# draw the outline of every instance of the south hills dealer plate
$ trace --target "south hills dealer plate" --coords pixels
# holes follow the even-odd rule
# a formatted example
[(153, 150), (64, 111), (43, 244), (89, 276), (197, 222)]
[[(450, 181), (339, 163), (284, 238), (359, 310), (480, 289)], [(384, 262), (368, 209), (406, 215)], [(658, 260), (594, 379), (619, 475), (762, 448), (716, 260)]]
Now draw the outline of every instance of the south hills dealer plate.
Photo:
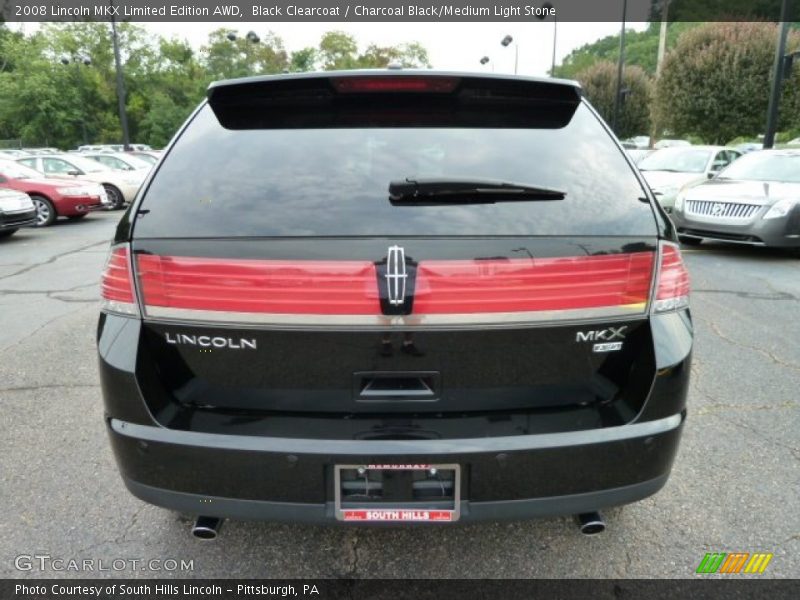
[(334, 467), (335, 483), (335, 516), (339, 521), (369, 523), (445, 523), (457, 521), (460, 515), (460, 489), (461, 479), (460, 466), (455, 464), (364, 464), (360, 465), (338, 465)]

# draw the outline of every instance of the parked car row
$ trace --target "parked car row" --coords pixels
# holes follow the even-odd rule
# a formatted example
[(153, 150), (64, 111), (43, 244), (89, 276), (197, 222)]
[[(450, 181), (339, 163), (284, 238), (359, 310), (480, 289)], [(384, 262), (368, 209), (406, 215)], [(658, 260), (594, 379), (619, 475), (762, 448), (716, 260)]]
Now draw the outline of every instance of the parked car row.
[[(120, 209), (133, 200), (139, 188), (160, 156), (156, 151), (144, 150), (125, 152), (88, 151), (80, 153), (64, 153), (56, 151), (30, 151), (46, 149), (0, 150), (0, 188), (3, 192), (4, 203), (0, 203), (0, 230), (5, 238), (24, 226), (49, 226), (59, 217), (79, 219), (96, 210), (105, 209)], [(32, 208), (34, 214), (32, 219), (7, 196), (12, 191), (27, 198), (26, 207)]]

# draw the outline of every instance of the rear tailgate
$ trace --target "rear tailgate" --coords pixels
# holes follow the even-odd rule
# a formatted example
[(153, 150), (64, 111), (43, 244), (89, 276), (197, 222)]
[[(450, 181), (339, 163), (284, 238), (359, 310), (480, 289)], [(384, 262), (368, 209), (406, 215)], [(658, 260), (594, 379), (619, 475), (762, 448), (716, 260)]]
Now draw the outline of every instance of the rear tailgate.
[[(169, 426), (190, 427), (186, 416), (214, 413), (248, 416), (336, 416), (354, 420), (382, 415), (427, 415), (431, 418), (528, 412), (565, 429), (629, 421), (640, 408), (655, 373), (648, 307), (657, 259), (658, 236), (654, 216), (637, 179), (618, 147), (572, 85), (566, 83), (450, 76), (356, 75), (268, 79), (216, 87), (164, 160), (138, 208), (132, 247), (137, 286), (145, 323), (138, 365), (140, 384), (149, 388), (153, 413)], [(445, 178), (482, 177), (564, 190), (564, 200), (394, 205), (387, 197), (388, 182), (422, 176)], [(583, 422), (589, 408), (595, 421)]]

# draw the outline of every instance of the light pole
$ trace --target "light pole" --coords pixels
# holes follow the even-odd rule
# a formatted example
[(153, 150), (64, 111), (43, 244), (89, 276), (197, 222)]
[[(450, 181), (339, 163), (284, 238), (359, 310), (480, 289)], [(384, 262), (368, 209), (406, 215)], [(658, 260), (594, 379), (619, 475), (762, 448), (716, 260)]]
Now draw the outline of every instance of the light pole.
[(515, 56), (514, 60), (514, 74), (516, 75), (518, 71), (518, 43), (514, 42), (514, 38), (510, 35), (506, 35), (501, 41), (501, 45), (504, 47), (508, 47), (513, 41), (514, 45)]
[[(778, 118), (781, 88), (784, 70), (784, 66), (787, 62), (787, 57), (784, 56), (786, 41), (789, 26), (788, 19), (788, 0), (782, 0), (781, 11), (781, 18), (780, 27), (773, 68), (772, 86), (769, 101), (765, 134), (763, 144), (764, 149), (772, 148), (774, 145), (774, 141)], [(792, 57), (788, 62), (790, 69), (793, 61), (793, 54)]]
[[(481, 65), (485, 66), (490, 63), (491, 60), (489, 56), (483, 56), (479, 61)], [(494, 65), (493, 63), (491, 64), (492, 72), (494, 72)]]
[[(557, 35), (557, 15), (553, 13), (554, 30), (553, 33), (553, 43), (551, 67), (550, 76), (554, 78), (555, 74), (554, 73), (556, 61)], [(552, 3), (548, 2), (544, 2), (541, 7), (543, 10), (542, 14), (538, 12), (536, 16), (540, 21), (546, 19), (546, 12), (551, 12), (554, 7)]]
[[(118, 100), (119, 117), (121, 125), (123, 141), (123, 149), (127, 151), (130, 150), (130, 142), (126, 106), (124, 82), (117, 31), (115, 19), (112, 12), (111, 20), (112, 30), (112, 39), (114, 55), (116, 75), (116, 84)], [(113, 8), (113, 0), (109, 0), (109, 5)]]
[(82, 64), (87, 67), (92, 65), (91, 60), (88, 56), (80, 56), (75, 55), (69, 56), (64, 55), (60, 60), (61, 64), (67, 66), (71, 63), (75, 65), (75, 83), (78, 93), (80, 104), (80, 121), (83, 143), (85, 145), (89, 143), (86, 121), (85, 95), (81, 79), (80, 70), (80, 65)]
[(620, 106), (621, 105), (623, 70), (624, 66), (625, 36), (625, 30), (627, 6), (627, 0), (623, 0), (622, 20), (621, 27), (618, 65), (616, 86), (615, 90), (614, 107), (612, 126), (613, 133), (618, 134), (618, 126)]

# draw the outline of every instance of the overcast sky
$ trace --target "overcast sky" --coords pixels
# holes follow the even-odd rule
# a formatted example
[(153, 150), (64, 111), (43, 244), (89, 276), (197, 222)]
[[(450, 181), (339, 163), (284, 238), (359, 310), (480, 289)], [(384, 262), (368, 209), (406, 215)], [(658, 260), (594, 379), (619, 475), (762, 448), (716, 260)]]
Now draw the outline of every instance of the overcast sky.
[[(260, 35), (271, 29), (282, 38), (288, 51), (316, 45), (324, 32), (337, 29), (351, 34), (358, 40), (360, 50), (370, 44), (391, 45), (414, 41), (420, 42), (428, 51), (434, 68), (460, 70), (491, 70), (493, 64), (495, 71), (510, 73), (514, 71), (514, 47), (501, 47), (500, 40), (507, 34), (511, 34), (519, 46), (519, 73), (527, 75), (546, 75), (552, 61), (554, 22), (531, 21), (527, 22), (454, 24), (450, 23), (305, 23), (253, 22), (236, 27), (231, 23), (139, 23), (145, 28), (159, 35), (187, 39), (197, 50), (206, 40), (209, 32), (220, 27), (232, 28), (245, 35), (251, 29)], [(557, 64), (573, 49), (619, 31), (620, 23), (580, 23), (565, 22), (557, 24)], [(643, 30), (647, 25), (643, 23), (628, 23), (628, 28)], [(485, 67), (479, 65), (481, 56), (488, 56), (492, 61)], [(16, 25), (30, 31), (35, 25)]]

